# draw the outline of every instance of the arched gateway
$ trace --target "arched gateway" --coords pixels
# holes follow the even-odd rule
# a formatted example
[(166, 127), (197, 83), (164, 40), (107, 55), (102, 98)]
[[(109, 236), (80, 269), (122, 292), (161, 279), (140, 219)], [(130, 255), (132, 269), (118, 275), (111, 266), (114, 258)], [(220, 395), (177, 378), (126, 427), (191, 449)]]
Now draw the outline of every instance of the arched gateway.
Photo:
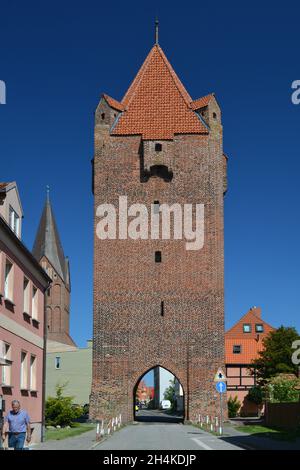
[(185, 394), (184, 389), (179, 379), (169, 370), (158, 365), (146, 371), (143, 375), (139, 377), (133, 390), (133, 404), (134, 418), (136, 421), (149, 422), (159, 421), (160, 422), (168, 422), (173, 423), (185, 421)]
[[(121, 413), (124, 422), (134, 419), (133, 394), (137, 382), (144, 372), (158, 364), (175, 374), (185, 390), (185, 418), (194, 421), (201, 414), (215, 415), (218, 405), (213, 380), (216, 370), (224, 365), (223, 251), (223, 196), (226, 189), (226, 158), (223, 153), (221, 115), (219, 106), (213, 94), (193, 101), (172, 68), (160, 46), (155, 44), (121, 102), (102, 94), (95, 116), (95, 151), (93, 163), (93, 180), (95, 211), (94, 237), (94, 305), (93, 378), (89, 412), (93, 418), (109, 418)], [(157, 229), (157, 222), (167, 224), (163, 235), (161, 226)], [(185, 205), (192, 209), (193, 220), (189, 226), (190, 213)]]

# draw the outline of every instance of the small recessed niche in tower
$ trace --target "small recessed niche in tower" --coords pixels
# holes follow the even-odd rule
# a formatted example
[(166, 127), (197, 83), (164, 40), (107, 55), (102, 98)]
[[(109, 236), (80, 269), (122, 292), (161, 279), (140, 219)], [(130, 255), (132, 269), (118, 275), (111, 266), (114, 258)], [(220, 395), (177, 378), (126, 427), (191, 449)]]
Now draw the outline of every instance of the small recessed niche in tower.
[(155, 143), (155, 151), (160, 152), (162, 151), (162, 144), (160, 143)]
[(154, 214), (158, 214), (159, 213), (159, 209), (160, 205), (158, 200), (155, 200), (153, 204), (154, 206)]
[(213, 118), (216, 119), (217, 119), (217, 115), (214, 111), (213, 113)]
[(161, 263), (162, 258), (161, 253), (161, 251), (155, 251), (155, 262), (157, 263)]
[(164, 301), (161, 301), (161, 309), (160, 307), (161, 312), (161, 316), (164, 316)]
[(104, 120), (105, 118), (105, 113), (101, 113), (101, 119)]

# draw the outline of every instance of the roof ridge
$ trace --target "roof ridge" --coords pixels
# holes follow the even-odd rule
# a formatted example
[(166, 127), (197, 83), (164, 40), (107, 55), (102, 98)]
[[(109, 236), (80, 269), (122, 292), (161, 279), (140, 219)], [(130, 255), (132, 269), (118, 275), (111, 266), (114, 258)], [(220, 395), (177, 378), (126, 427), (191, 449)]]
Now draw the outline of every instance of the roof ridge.
[[(253, 314), (253, 312), (250, 308), (238, 321), (236, 321), (230, 329), (225, 332), (228, 333), (236, 326), (236, 325), (242, 321), (244, 317), (245, 317), (251, 313)], [(262, 320), (261, 317), (260, 320)], [(257, 318), (259, 318), (258, 316)]]
[(121, 101), (121, 104), (125, 107), (125, 111), (129, 105), (133, 98), (137, 90), (138, 86), (141, 81), (146, 70), (146, 65), (150, 60), (150, 56), (152, 56), (153, 52), (155, 49), (157, 45), (154, 45), (149, 52), (146, 57), (143, 63), (140, 67), (136, 75), (130, 85)]
[(175, 85), (181, 95), (189, 108), (192, 109), (191, 105), (192, 99), (181, 81), (167, 58), (162, 49), (158, 44), (157, 46), (158, 50), (165, 64), (169, 70), (169, 72), (170, 72)]
[(123, 111), (124, 109), (124, 105), (120, 102), (114, 98), (109, 95), (105, 93), (103, 93), (102, 96), (106, 101), (109, 105), (110, 106), (119, 111)]
[(213, 96), (215, 99), (215, 94), (216, 93), (212, 92), (208, 94), (203, 96), (196, 99), (191, 102), (191, 108), (194, 110), (200, 109), (201, 108), (207, 106), (210, 101), (210, 100)]

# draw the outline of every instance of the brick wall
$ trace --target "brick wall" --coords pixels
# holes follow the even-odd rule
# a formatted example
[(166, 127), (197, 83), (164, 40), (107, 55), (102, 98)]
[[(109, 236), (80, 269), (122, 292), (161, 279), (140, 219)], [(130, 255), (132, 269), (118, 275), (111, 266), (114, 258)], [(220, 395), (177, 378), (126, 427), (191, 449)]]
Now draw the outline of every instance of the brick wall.
[[(99, 204), (108, 203), (118, 205), (118, 196), (127, 196), (129, 205), (136, 202), (146, 204), (149, 209), (156, 199), (161, 203), (196, 203), (205, 205), (205, 236), (204, 247), (198, 251), (186, 251), (185, 240), (100, 240), (94, 236), (94, 313), (93, 378), (90, 413), (93, 418), (103, 418), (121, 412), (125, 421), (133, 419), (133, 391), (137, 382), (146, 371), (157, 365), (164, 367), (175, 375), (181, 383), (185, 394), (185, 419), (196, 420), (198, 414), (215, 414), (219, 403), (216, 395), (213, 378), (217, 368), (224, 365), (223, 249), (223, 196), (226, 179), (222, 143), (222, 131), (220, 111), (216, 101), (212, 98), (207, 111), (210, 121), (210, 135), (175, 135), (173, 141), (162, 141), (162, 153), (155, 152), (154, 142), (141, 140), (139, 136), (109, 136), (109, 128), (116, 111), (110, 108), (102, 99), (96, 111), (94, 170), (94, 194), (95, 214)], [(147, 182), (142, 179), (144, 170), (155, 164), (165, 164), (173, 173), (173, 179), (167, 182), (157, 177), (150, 177)], [(156, 250), (162, 251), (162, 263), (155, 263), (154, 255)], [(99, 219), (95, 216), (94, 235)], [(164, 301), (164, 316), (161, 315), (161, 305)]]

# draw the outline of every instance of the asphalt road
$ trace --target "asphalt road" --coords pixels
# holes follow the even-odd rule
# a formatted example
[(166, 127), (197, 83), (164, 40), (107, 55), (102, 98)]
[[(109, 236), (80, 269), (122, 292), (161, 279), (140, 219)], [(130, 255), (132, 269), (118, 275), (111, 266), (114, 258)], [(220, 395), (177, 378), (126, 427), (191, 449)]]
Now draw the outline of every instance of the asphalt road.
[(174, 423), (182, 423), (183, 421), (183, 415), (179, 413), (174, 412), (171, 414), (165, 411), (161, 410), (138, 410), (140, 411), (136, 412), (135, 417), (136, 421), (141, 422), (145, 422)]
[[(241, 450), (241, 448), (220, 438), (195, 427), (190, 425), (184, 425), (180, 423), (164, 422), (153, 422), (151, 419), (144, 422), (137, 422), (128, 425), (119, 431), (116, 432), (106, 440), (95, 447), (94, 450), (189, 450)], [(155, 412), (143, 411), (138, 412), (145, 417), (157, 419)], [(164, 418), (161, 413), (159, 418)], [(165, 418), (171, 418), (167, 414)]]

